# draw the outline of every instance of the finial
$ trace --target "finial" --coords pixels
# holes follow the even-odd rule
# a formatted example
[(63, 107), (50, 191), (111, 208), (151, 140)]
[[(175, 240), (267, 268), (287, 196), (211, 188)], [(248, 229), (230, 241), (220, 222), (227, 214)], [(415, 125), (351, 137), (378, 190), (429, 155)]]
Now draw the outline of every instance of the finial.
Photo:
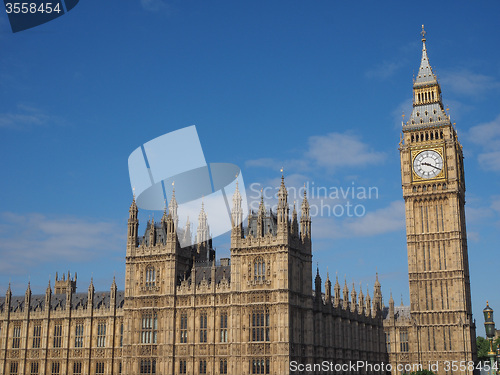
[[(487, 307), (489, 307), (489, 303), (487, 299)], [(10, 284), (9, 282), (9, 286), (10, 288)]]
[(404, 122), (405, 115), (403, 110), (402, 115), (403, 120)]
[(135, 201), (135, 196), (136, 198), (135, 193), (135, 187), (132, 188), (133, 192), (133, 201)]
[(425, 42), (426, 41), (425, 34), (426, 36), (426, 31), (424, 29), (424, 25), (422, 25), (422, 29), (421, 33), (422, 37), (422, 42)]

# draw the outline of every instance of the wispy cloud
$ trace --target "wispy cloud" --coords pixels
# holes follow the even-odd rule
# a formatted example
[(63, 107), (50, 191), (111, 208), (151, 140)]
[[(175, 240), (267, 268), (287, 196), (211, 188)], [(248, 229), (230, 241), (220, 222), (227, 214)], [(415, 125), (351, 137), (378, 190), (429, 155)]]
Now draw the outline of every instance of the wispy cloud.
[(18, 214), (10, 212), (1, 212), (0, 217), (0, 257), (2, 261), (0, 265), (0, 273), (16, 273), (20, 270), (26, 271), (30, 267), (46, 262), (52, 262), (56, 259), (67, 261), (90, 262), (104, 253), (123, 252), (124, 244), (123, 228), (117, 223), (70, 217), (49, 217), (40, 213)]
[(264, 158), (246, 161), (246, 167), (263, 167), (276, 169), (282, 166), (293, 166), (293, 169), (299, 171), (308, 171), (315, 168), (327, 168), (329, 171), (343, 168), (362, 167), (379, 163), (385, 160), (386, 154), (382, 152), (375, 151), (370, 145), (364, 142), (356, 135), (348, 132), (342, 133), (333, 132), (325, 135), (309, 137), (307, 143), (307, 149), (302, 153), (301, 158), (290, 160), (280, 160), (269, 158)]
[(476, 73), (468, 69), (463, 68), (458, 70), (446, 71), (440, 76), (440, 82), (448, 89), (458, 94), (469, 96), (475, 96), (483, 94), (488, 91), (494, 89), (500, 89), (500, 81), (495, 77), (482, 74)]
[(362, 237), (366, 237), (399, 231), (404, 229), (405, 225), (405, 213), (404, 202), (400, 201), (393, 201), (387, 206), (374, 211), (368, 212), (364, 216), (358, 217), (354, 217), (344, 220), (340, 220), (337, 218), (324, 217), (315, 219), (313, 237), (320, 239), (353, 238)]
[(478, 161), (483, 169), (493, 171), (500, 172), (500, 114), (493, 121), (477, 125), (471, 128), (466, 135), (470, 141), (481, 146), (483, 151), (478, 154)]
[(44, 126), (50, 123), (61, 123), (60, 119), (55, 116), (49, 116), (40, 109), (35, 107), (23, 104), (18, 104), (16, 110), (2, 113), (0, 113), (0, 128), (6, 128), (19, 130), (35, 126)]
[(384, 61), (372, 69), (365, 72), (365, 76), (368, 78), (380, 79), (381, 80), (386, 79), (394, 75), (400, 68), (404, 66), (401, 62), (396, 62)]
[(141, 4), (145, 10), (149, 11), (156, 12), (168, 10), (168, 5), (162, 0), (141, 0)]

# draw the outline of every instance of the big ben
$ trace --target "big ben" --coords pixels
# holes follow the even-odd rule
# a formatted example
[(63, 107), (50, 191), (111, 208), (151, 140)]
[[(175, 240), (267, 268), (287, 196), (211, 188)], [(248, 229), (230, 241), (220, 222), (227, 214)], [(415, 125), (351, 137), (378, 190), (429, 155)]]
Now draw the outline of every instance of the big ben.
[[(403, 125), (403, 136), (400, 146), (403, 198), (405, 203), (410, 301), (411, 330), (409, 341), (410, 361), (424, 364), (439, 362), (439, 373), (472, 373), (472, 366), (460, 367), (460, 363), (470, 364), (476, 358), (475, 339), (475, 328), (472, 315), (465, 213), (465, 180), (462, 148), (455, 129), (443, 105), (440, 85), (429, 63), (424, 27), (422, 25), (422, 55), (420, 67), (413, 81), (413, 107), (411, 115)], [(451, 367), (452, 361), (457, 361), (458, 367)]]

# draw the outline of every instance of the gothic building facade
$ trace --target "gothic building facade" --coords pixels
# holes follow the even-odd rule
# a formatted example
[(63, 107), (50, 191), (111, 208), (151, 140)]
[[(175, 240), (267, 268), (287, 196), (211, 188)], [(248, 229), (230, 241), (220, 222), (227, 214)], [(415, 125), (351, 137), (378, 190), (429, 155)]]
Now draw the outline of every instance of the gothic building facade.
[(54, 291), (48, 286), (45, 295), (32, 295), (29, 286), (24, 297), (13, 297), (10, 288), (0, 302), (0, 374), (44, 374), (48, 375), (73, 374), (289, 374), (291, 361), (304, 364), (320, 363), (324, 360), (333, 363), (363, 360), (376, 364), (387, 360), (382, 319), (382, 299), (381, 286), (377, 279), (371, 300), (370, 295), (344, 285), (342, 293), (337, 279), (333, 287), (328, 275), (322, 291), (322, 282), (318, 271), (313, 282), (312, 268), (311, 221), (306, 195), (302, 202), (300, 220), (295, 209), (290, 215), (286, 188), (282, 178), (277, 211), (266, 210), (262, 200), (257, 213), (250, 213), (247, 227), (243, 229), (241, 199), (238, 189), (233, 198), (231, 245), (231, 258), (216, 262), (209, 235), (206, 213), (201, 208), (197, 232), (197, 245), (181, 248), (179, 237), (191, 236), (189, 225), (178, 231), (177, 206), (174, 194), (160, 222), (149, 221), (143, 237), (138, 236), (138, 209), (134, 199), (129, 212), (126, 258), (125, 292), (118, 291), (114, 282), (109, 292), (95, 292), (92, 282), (87, 293), (76, 293), (76, 277), (57, 278)]
[[(394, 368), (400, 365), (422, 364), (424, 369), (428, 369), (429, 363), (436, 364), (440, 374), (471, 374), (473, 369), (470, 365), (476, 359), (475, 326), (472, 315), (465, 214), (465, 185), (462, 147), (450, 118), (443, 106), (440, 86), (430, 66), (427, 54), (425, 32), (422, 25), (422, 53), (421, 64), (413, 84), (413, 108), (410, 118), (403, 125), (403, 136), (399, 146), (400, 151), (403, 195), (405, 202), (410, 300), (410, 306), (394, 306), (392, 295), (384, 313), (385, 317), (384, 324), (390, 360)], [(454, 360), (458, 367), (452, 366)]]

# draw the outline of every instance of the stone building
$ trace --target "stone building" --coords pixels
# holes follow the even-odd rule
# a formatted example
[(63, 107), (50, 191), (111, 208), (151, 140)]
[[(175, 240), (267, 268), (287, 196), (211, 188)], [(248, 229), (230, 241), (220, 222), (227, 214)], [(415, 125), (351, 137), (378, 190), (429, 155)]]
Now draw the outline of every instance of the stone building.
[[(427, 54), (425, 32), (422, 25), (423, 44), (421, 64), (413, 84), (413, 108), (410, 118), (403, 125), (403, 135), (400, 145), (403, 196), (405, 201), (410, 299), (410, 306), (395, 306), (391, 295), (388, 307), (384, 309), (386, 338), (391, 363), (396, 370), (398, 365), (422, 364), (425, 370), (430, 363), (435, 364), (439, 374), (472, 373), (471, 363), (476, 359), (475, 326), (472, 314), (465, 216), (465, 183), (462, 147), (450, 118), (443, 106), (440, 86), (430, 66)], [(453, 368), (453, 360), (457, 366)], [(400, 373), (412, 371), (396, 371)]]
[(322, 282), (318, 270), (313, 283), (312, 267), (311, 220), (306, 195), (302, 201), (300, 220), (295, 207), (290, 215), (285, 184), (282, 178), (277, 212), (266, 209), (262, 200), (258, 212), (250, 214), (247, 227), (243, 229), (241, 199), (238, 189), (233, 197), (231, 245), (231, 259), (216, 261), (210, 238), (206, 215), (202, 206), (196, 236), (200, 241), (197, 245), (181, 248), (179, 237), (191, 236), (189, 225), (178, 231), (177, 206), (174, 194), (160, 222), (149, 221), (143, 237), (138, 236), (138, 209), (134, 200), (129, 211), (126, 257), (125, 292), (118, 291), (114, 282), (109, 292), (95, 292), (92, 282), (87, 293), (76, 293), (76, 276), (57, 278), (53, 293), (49, 283), (45, 295), (32, 295), (29, 286), (24, 297), (13, 297), (9, 286), (5, 298), (0, 298), (0, 374), (192, 374), (288, 374), (291, 360), (300, 364), (345, 363), (362, 359), (374, 363), (386, 361), (385, 340), (382, 322), (382, 294), (378, 277), (373, 293), (373, 303), (368, 292), (349, 290), (345, 282), (342, 293), (337, 279), (333, 288), (328, 275), (322, 291)]

